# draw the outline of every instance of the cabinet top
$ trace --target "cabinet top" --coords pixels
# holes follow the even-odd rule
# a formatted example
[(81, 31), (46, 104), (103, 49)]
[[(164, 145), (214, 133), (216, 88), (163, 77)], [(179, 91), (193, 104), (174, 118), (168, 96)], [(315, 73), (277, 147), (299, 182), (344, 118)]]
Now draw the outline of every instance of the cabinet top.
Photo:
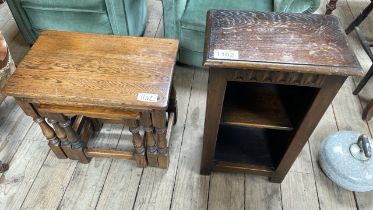
[(209, 10), (207, 17), (207, 21), (205, 43), (204, 66), (216, 68), (233, 68), (267, 70), (319, 74), (338, 75), (342, 76), (363, 75), (363, 71), (353, 52), (350, 48), (345, 34), (342, 29), (336, 17), (330, 15), (302, 14), (292, 14), (268, 12), (237, 11), (229, 10)]

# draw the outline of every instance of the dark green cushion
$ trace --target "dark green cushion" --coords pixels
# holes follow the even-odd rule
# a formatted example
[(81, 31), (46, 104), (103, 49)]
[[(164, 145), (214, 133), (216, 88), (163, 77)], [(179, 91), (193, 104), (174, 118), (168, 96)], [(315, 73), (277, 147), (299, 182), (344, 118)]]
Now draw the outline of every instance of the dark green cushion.
[(212, 1), (200, 0), (190, 0), (184, 13), (181, 20), (180, 47), (188, 50), (202, 53), (204, 45), (204, 36), (206, 17), (207, 11), (211, 9), (237, 9), (241, 10), (264, 11), (273, 11), (273, 0), (216, 0)]
[(111, 25), (108, 17), (106, 13), (93, 13), (78, 11), (60, 11), (42, 10), (29, 8), (25, 8), (26, 14), (28, 15), (31, 26), (33, 31), (37, 34), (41, 31), (46, 29), (55, 30), (72, 31), (90, 33), (94, 33), (111, 34), (113, 33)]
[(21, 0), (22, 7), (25, 11), (31, 24), (32, 30), (37, 34), (42, 30), (46, 29), (70, 31), (111, 34), (113, 33), (107, 13), (106, 5), (104, 0), (62, 0)]

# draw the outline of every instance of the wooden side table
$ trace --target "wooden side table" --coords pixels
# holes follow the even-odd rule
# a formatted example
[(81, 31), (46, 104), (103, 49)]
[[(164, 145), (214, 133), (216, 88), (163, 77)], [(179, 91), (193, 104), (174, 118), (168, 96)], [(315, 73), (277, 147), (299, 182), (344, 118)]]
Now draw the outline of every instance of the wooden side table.
[(209, 67), (209, 78), (201, 174), (209, 174), (212, 170), (227, 172), (245, 172), (270, 177), (271, 182), (281, 182), (285, 176), (334, 97), (347, 77), (351, 75), (362, 75), (363, 71), (353, 53), (349, 48), (344, 34), (334, 16), (274, 13), (220, 10), (212, 10), (208, 12), (205, 48), (204, 66)]
[[(90, 157), (110, 157), (128, 159), (135, 159), (139, 167), (151, 166), (167, 168), (169, 163), (168, 148), (169, 139), (175, 115), (176, 94), (172, 87), (173, 72), (178, 46), (177, 40), (89, 34), (55, 31), (44, 31), (19, 66), (3, 90), (5, 94), (16, 97), (18, 103), (25, 113), (33, 118), (35, 122), (39, 124), (45, 136), (49, 141), (49, 146), (58, 158), (69, 158), (84, 163), (88, 163)], [(100, 130), (102, 122), (118, 123), (127, 125), (132, 133), (134, 150), (128, 151), (107, 150), (92, 148), (86, 148), (91, 132)], [(144, 136), (139, 135), (143, 127)]]

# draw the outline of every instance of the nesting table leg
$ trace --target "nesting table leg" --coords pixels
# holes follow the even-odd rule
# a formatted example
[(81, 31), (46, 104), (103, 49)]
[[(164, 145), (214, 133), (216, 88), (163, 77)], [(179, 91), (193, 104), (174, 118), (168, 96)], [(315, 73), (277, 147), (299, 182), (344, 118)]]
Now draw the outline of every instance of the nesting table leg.
[(65, 117), (65, 119), (61, 121), (59, 121), (59, 125), (64, 129), (67, 139), (71, 144), (71, 148), (72, 156), (77, 160), (82, 163), (88, 163), (89, 161), (88, 157), (85, 155), (84, 150), (85, 146), (83, 142), (79, 139), (79, 137), (75, 131), (73, 129), (71, 125), (71, 120)]
[(34, 118), (34, 122), (35, 122), (39, 125), (41, 129), (43, 134), (47, 139), (49, 141), (48, 144), (51, 149), (57, 157), (57, 158), (61, 159), (65, 159), (66, 157), (65, 153), (63, 151), (60, 146), (60, 141), (57, 137), (53, 129), (45, 122), (44, 118), (38, 116)]
[[(73, 160), (77, 160), (82, 163), (89, 163), (90, 157), (101, 157), (105, 156), (112, 157), (122, 157), (125, 159), (134, 159), (139, 167), (145, 167), (149, 166), (167, 169), (169, 164), (169, 158), (168, 139), (172, 124), (167, 125), (167, 112), (170, 110), (157, 111), (148, 111), (140, 112), (140, 119), (125, 119), (123, 123), (129, 126), (129, 129), (132, 134), (132, 140), (135, 151), (126, 151), (108, 150), (92, 149), (87, 152), (87, 141), (89, 137), (86, 131), (91, 129), (91, 132), (100, 130), (102, 123), (96, 119), (89, 119), (81, 125), (82, 121), (77, 118), (73, 121), (62, 113), (49, 112), (46, 108), (29, 103), (21, 98), (16, 100), (26, 114), (33, 117), (34, 121), (39, 124), (45, 137), (49, 140), (49, 146), (58, 158), (68, 158)], [(144, 136), (140, 136), (140, 130), (142, 126), (144, 131)], [(174, 116), (173, 111), (171, 117), (173, 122)], [(91, 126), (91, 128), (85, 128), (85, 126)]]
[(63, 159), (67, 158), (60, 146), (60, 141), (56, 135), (53, 129), (45, 122), (44, 118), (39, 115), (34, 107), (29, 103), (18, 98), (16, 98), (17, 103), (25, 113), (27, 115), (33, 118), (33, 119), (40, 127), (44, 136), (48, 139), (49, 143), (48, 144), (51, 149), (55, 154), (58, 158)]
[(63, 128), (61, 127), (56, 119), (48, 117), (47, 122), (51, 124), (52, 124), (53, 127), (57, 136), (60, 140), (60, 146), (63, 151), (67, 157), (68, 158), (74, 160), (76, 159), (73, 155), (70, 142), (67, 139), (67, 137)]
[(144, 130), (144, 142), (146, 142), (146, 154), (149, 166), (156, 167), (158, 166), (158, 153), (157, 140), (154, 134), (154, 129), (151, 118), (150, 112), (142, 112), (141, 115), (141, 125), (143, 126)]
[(134, 157), (138, 167), (142, 167), (143, 168), (147, 166), (147, 162), (145, 154), (145, 147), (144, 142), (139, 132), (140, 130), (140, 126), (138, 125), (131, 125), (129, 128), (129, 129), (132, 134), (133, 140), (133, 145), (135, 150), (134, 153)]
[(166, 112), (164, 111), (155, 111), (152, 113), (152, 117), (154, 128), (155, 126), (158, 142), (158, 154), (159, 152), (158, 159), (158, 166), (165, 169), (168, 168), (169, 162), (169, 155), (167, 139), (166, 134), (167, 134), (166, 121)]

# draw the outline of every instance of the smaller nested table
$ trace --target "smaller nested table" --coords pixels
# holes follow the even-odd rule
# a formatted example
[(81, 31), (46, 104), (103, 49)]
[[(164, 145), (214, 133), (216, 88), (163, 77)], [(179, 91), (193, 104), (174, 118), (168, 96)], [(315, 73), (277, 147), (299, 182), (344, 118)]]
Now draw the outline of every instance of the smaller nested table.
[(270, 177), (272, 182), (281, 182), (283, 179), (346, 78), (351, 75), (362, 75), (363, 72), (356, 58), (347, 43), (346, 37), (340, 27), (337, 19), (333, 16), (240, 11), (218, 10), (212, 10), (208, 12), (207, 22), (204, 65), (209, 68), (209, 78), (201, 173), (208, 174), (213, 170), (227, 172), (243, 172), (266, 176)]
[[(168, 148), (168, 141), (175, 116), (176, 106), (176, 94), (172, 86), (173, 73), (178, 46), (178, 40), (118, 36), (54, 31), (44, 31), (19, 66), (2, 92), (14, 97), (25, 113), (33, 118), (35, 122), (39, 124), (45, 136), (49, 141), (49, 146), (58, 158), (68, 158), (88, 164), (89, 157), (111, 157), (129, 159), (135, 159), (139, 167), (152, 166), (167, 168), (169, 163)], [(93, 148), (87, 148), (87, 142), (94, 131), (99, 131), (103, 122), (120, 123), (128, 126), (133, 135), (133, 151), (106, 150)], [(144, 131), (144, 136), (139, 135), (142, 127)]]

